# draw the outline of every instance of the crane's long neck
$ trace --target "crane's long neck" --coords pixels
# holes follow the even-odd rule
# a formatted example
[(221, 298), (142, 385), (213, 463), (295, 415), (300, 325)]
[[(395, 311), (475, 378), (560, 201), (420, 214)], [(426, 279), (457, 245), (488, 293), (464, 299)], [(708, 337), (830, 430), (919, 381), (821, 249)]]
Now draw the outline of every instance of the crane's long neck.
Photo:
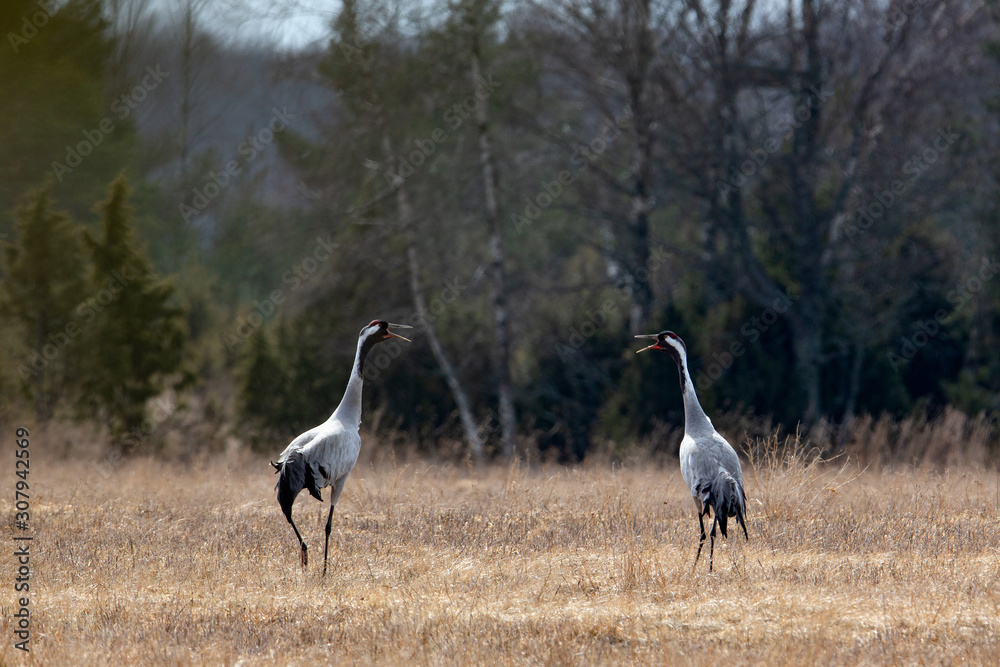
[(363, 369), (366, 356), (376, 342), (370, 338), (359, 340), (359, 341), (350, 379), (342, 399), (331, 418), (341, 421), (346, 425), (359, 426), (361, 421), (362, 401)]
[(688, 370), (687, 358), (684, 352), (675, 351), (671, 354), (678, 366), (685, 410), (685, 430), (689, 433), (694, 433), (706, 429), (710, 431), (714, 429), (710, 420), (701, 406), (696, 393), (694, 385)]

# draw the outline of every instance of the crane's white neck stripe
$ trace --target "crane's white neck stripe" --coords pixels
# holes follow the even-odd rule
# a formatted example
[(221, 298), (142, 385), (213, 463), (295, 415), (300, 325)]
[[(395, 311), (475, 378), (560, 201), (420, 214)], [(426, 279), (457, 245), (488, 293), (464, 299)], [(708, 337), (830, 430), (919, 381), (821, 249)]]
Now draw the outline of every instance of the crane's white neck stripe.
[(706, 428), (712, 430), (713, 426), (700, 404), (688, 368), (686, 351), (682, 345), (670, 342), (670, 350), (668, 350), (678, 366), (680, 381), (685, 409), (685, 431), (689, 433), (701, 431)]

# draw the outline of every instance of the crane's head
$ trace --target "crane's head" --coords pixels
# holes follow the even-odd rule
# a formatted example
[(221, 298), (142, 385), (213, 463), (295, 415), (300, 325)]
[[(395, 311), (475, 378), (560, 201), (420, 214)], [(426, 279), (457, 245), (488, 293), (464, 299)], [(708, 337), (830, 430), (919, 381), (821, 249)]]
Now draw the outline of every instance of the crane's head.
[(391, 328), (413, 328), (408, 325), (394, 324), (379, 320), (374, 320), (362, 329), (359, 334), (357, 361), (355, 371), (359, 377), (363, 375), (365, 360), (372, 348), (377, 344), (392, 338), (398, 338), (407, 342), (412, 342), (408, 339), (389, 330)]
[(413, 328), (408, 325), (394, 324), (379, 320), (373, 320), (371, 323), (362, 329), (359, 335), (359, 339), (363, 341), (366, 346), (387, 340), (391, 338), (398, 338), (408, 342), (412, 342), (408, 339), (391, 331), (389, 327), (396, 328)]
[(677, 365), (679, 370), (681, 387), (682, 391), (686, 391), (685, 378), (687, 377), (686, 362), (687, 358), (686, 347), (683, 341), (674, 332), (668, 331), (663, 331), (658, 334), (642, 335), (637, 335), (636, 338), (647, 338), (657, 340), (654, 344), (638, 350), (637, 353), (649, 350), (658, 350), (666, 352), (671, 356)]
[(638, 335), (634, 337), (639, 338), (655, 339), (656, 343), (641, 349), (637, 351), (637, 353), (649, 350), (660, 350), (668, 353), (677, 360), (678, 357), (686, 357), (686, 346), (679, 336), (673, 332), (669, 331), (663, 331), (658, 334)]

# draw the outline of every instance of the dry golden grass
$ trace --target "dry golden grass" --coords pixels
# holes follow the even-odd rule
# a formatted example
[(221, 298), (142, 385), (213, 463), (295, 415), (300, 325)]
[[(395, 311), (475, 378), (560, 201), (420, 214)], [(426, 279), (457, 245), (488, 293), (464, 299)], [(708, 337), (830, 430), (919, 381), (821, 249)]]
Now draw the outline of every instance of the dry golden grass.
[[(264, 458), (236, 453), (184, 464), (144, 459), (126, 461), (104, 478), (94, 464), (58, 454), (32, 444), (34, 552), (32, 651), (28, 659), (12, 647), (12, 473), (5, 462), (0, 486), (5, 556), (0, 561), (0, 664), (76, 665), (101, 664), (605, 664), (996, 664), (1000, 661), (1000, 494), (996, 471), (969, 470), (876, 472), (813, 463), (807, 457), (766, 454), (744, 467), (750, 503), (749, 540), (717, 540), (714, 574), (707, 573), (707, 548), (696, 570), (692, 569), (698, 531), (693, 504), (674, 465), (481, 470), (424, 463), (360, 465), (351, 475), (333, 524), (331, 572), (320, 578), (325, 507), (302, 493), (295, 512), (311, 550), (310, 568), (303, 573), (294, 537), (271, 494), (274, 481)], [(13, 462), (12, 443), (4, 442), (1, 455)]]

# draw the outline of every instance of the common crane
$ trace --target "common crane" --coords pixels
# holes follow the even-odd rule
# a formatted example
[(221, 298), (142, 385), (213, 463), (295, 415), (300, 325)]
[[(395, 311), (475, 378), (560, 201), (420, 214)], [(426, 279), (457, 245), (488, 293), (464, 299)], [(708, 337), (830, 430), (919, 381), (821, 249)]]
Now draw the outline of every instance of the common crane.
[(279, 478), (275, 488), (278, 502), (300, 543), (302, 567), (306, 567), (308, 562), (308, 548), (292, 518), (292, 506), (299, 492), (304, 488), (316, 499), (322, 501), (320, 489), (331, 485), (330, 508), (325, 528), (325, 539), (323, 577), (326, 572), (328, 547), (334, 509), (343, 489), (347, 477), (353, 468), (359, 455), (361, 442), (359, 430), (361, 420), (363, 371), (366, 356), (377, 343), (393, 338), (407, 339), (390, 331), (389, 328), (412, 328), (407, 325), (393, 324), (375, 319), (360, 331), (354, 365), (345, 393), (339, 405), (328, 420), (296, 437), (281, 454), (277, 462), (270, 462)]
[(658, 334), (640, 335), (635, 337), (655, 339), (656, 343), (637, 351), (656, 350), (668, 352), (678, 366), (685, 411), (685, 430), (679, 453), (681, 472), (697, 506), (700, 529), (700, 541), (695, 561), (696, 565), (706, 538), (703, 518), (711, 510), (714, 514), (710, 545), (710, 573), (712, 569), (714, 543), (717, 523), (723, 536), (727, 536), (727, 522), (729, 517), (736, 517), (748, 541), (748, 536), (745, 523), (745, 496), (740, 461), (734, 449), (715, 429), (699, 403), (688, 369), (686, 346), (679, 336), (668, 330)]

